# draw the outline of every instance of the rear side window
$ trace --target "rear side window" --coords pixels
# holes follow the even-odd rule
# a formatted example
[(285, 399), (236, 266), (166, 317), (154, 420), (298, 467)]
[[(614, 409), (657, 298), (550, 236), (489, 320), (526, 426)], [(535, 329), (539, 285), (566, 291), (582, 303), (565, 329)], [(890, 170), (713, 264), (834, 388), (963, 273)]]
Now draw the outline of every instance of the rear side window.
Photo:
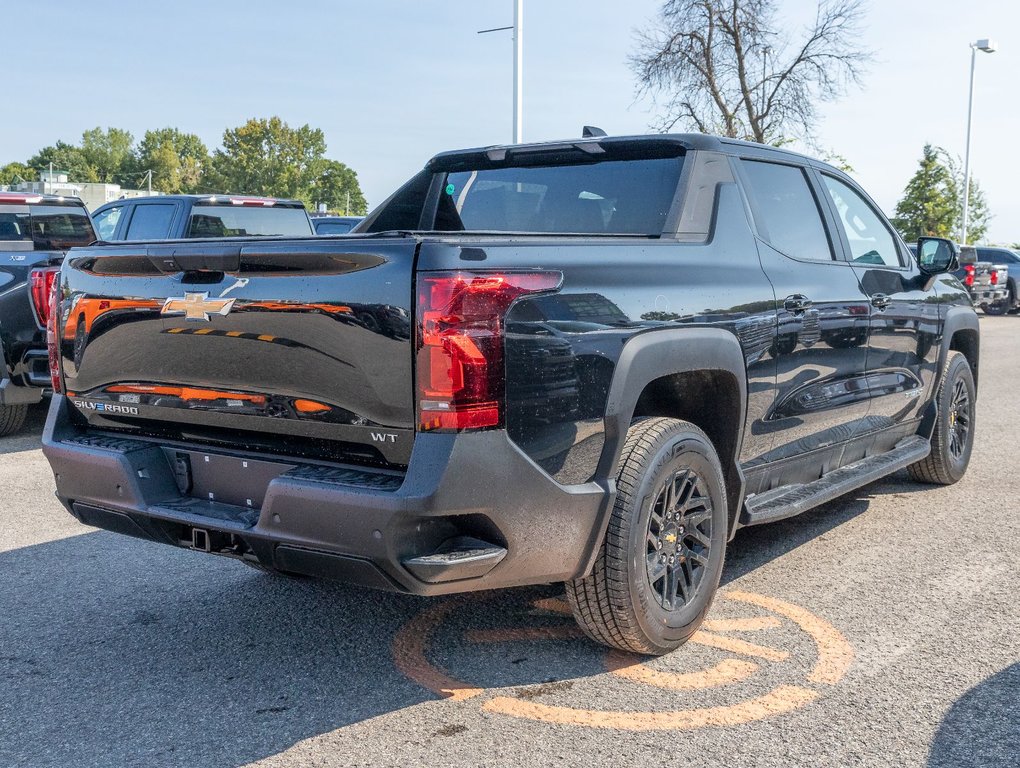
[(65, 250), (72, 247), (88, 245), (96, 240), (91, 221), (84, 207), (52, 205), (35, 205), (30, 208), (31, 231), (36, 250)]
[(269, 207), (252, 207), (232, 205), (197, 205), (192, 209), (186, 238), (207, 238), (257, 236), (285, 236), (300, 237), (313, 235), (307, 214), (303, 208)]
[(683, 157), (617, 160), (594, 163), (499, 168), (449, 173), (443, 186), (435, 228), (443, 231), (521, 232), (531, 233), (661, 235), (677, 189)]
[(833, 254), (817, 202), (803, 170), (797, 167), (767, 162), (744, 160), (742, 164), (750, 186), (749, 194), (753, 197), (761, 219), (758, 223), (772, 246), (786, 255), (797, 259), (831, 261)]
[(128, 227), (125, 239), (130, 240), (140, 240), (165, 239), (169, 236), (171, 223), (177, 206), (173, 204), (141, 204), (135, 206)]

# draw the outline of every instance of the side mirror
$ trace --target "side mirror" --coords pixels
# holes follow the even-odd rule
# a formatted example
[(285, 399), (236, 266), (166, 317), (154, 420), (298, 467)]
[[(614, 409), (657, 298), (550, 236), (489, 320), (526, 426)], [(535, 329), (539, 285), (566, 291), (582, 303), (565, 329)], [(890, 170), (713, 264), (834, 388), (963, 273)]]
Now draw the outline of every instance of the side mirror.
[(960, 249), (955, 242), (944, 238), (928, 237), (920, 237), (917, 242), (917, 256), (920, 269), (925, 273), (931, 275), (953, 271), (958, 268), (960, 257)]

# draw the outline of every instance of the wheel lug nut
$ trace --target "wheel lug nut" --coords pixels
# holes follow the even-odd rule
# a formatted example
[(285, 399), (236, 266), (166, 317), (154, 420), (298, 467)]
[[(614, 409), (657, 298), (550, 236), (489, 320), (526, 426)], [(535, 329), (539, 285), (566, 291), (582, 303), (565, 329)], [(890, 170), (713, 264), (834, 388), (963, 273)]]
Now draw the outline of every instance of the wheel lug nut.
[(674, 562), (674, 557), (672, 556), (670, 556), (668, 562), (671, 564), (675, 563)]
[(679, 521), (681, 516), (679, 512), (676, 512), (674, 516), (674, 520)]
[(681, 534), (682, 534), (686, 531), (685, 530), (684, 526), (680, 526), (678, 529), (678, 533)]

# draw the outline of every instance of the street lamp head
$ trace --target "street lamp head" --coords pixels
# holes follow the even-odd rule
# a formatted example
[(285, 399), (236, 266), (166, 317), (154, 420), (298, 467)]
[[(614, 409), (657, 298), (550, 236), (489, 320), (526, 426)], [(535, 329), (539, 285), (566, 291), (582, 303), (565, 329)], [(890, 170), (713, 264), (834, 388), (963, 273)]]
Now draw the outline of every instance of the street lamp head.
[(979, 39), (971, 46), (983, 52), (990, 53), (997, 51), (998, 46), (996, 41), (989, 39)]

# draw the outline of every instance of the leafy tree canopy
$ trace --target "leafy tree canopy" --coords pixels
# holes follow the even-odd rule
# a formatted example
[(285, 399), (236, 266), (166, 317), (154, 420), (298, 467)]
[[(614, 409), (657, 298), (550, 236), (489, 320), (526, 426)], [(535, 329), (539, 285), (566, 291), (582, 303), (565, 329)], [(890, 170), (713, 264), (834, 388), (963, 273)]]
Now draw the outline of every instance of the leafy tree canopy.
[(215, 151), (212, 158), (212, 182), (224, 192), (306, 199), (326, 149), (325, 139), (321, 130), (305, 125), (293, 129), (277, 116), (266, 119), (251, 119), (242, 126), (224, 131), (222, 148)]
[(367, 211), (367, 204), (359, 184), (356, 172), (341, 162), (325, 159), (320, 162), (316, 177), (312, 185), (310, 193), (311, 206), (316, 207), (324, 203), (329, 211), (347, 215), (365, 215)]

